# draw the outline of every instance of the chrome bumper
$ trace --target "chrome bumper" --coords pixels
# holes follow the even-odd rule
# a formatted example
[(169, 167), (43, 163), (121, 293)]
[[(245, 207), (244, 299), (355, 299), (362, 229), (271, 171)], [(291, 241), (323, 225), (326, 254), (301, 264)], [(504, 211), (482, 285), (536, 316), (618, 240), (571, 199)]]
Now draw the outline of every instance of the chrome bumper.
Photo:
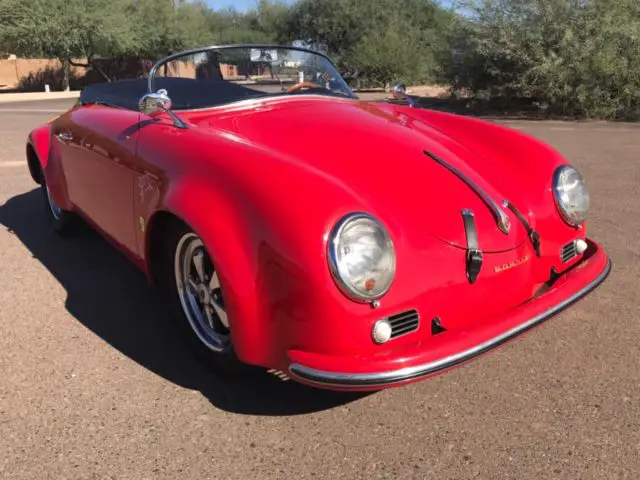
[(428, 376), (456, 366), (470, 360), (499, 346), (535, 327), (557, 314), (589, 293), (601, 284), (608, 276), (612, 267), (612, 261), (608, 258), (606, 266), (600, 274), (590, 283), (574, 294), (555, 305), (548, 310), (489, 340), (468, 349), (441, 359), (424, 364), (389, 371), (369, 373), (339, 373), (319, 370), (295, 363), (291, 364), (289, 368), (291, 374), (302, 381), (326, 387), (335, 387), (343, 389), (365, 389), (373, 387), (383, 387), (413, 380)]

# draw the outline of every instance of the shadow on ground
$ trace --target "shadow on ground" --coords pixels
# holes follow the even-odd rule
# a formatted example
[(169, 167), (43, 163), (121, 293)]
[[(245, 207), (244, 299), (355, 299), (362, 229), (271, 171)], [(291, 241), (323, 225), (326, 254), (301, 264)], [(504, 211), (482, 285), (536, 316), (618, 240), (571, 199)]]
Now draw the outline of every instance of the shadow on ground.
[(451, 113), (462, 115), (481, 116), (487, 116), (544, 120), (548, 119), (547, 113), (542, 109), (531, 99), (508, 100), (501, 98), (494, 98), (488, 101), (482, 101), (464, 98), (418, 97), (416, 99), (420, 107)]
[(328, 409), (362, 398), (364, 394), (333, 392), (310, 388), (291, 381), (285, 382), (261, 369), (244, 380), (230, 381), (219, 378), (200, 364), (177, 337), (168, 317), (161, 299), (149, 288), (144, 274), (86, 225), (70, 238), (60, 238), (46, 225), (40, 191), (35, 189), (29, 192), (15, 196), (0, 207), (0, 222), (26, 246), (29, 250), (55, 277), (67, 292), (66, 307), (70, 314), (90, 330), (143, 367), (182, 387), (200, 391), (215, 407), (234, 413), (253, 415), (296, 415)]
[[(578, 115), (553, 113), (539, 106), (535, 99), (523, 98), (510, 99), (502, 97), (497, 97), (486, 100), (467, 98), (437, 97), (420, 97), (415, 97), (420, 108), (422, 108), (460, 115), (465, 115), (489, 119), (512, 120), (530, 120), (535, 121), (554, 120), (573, 121), (586, 119)], [(406, 101), (384, 98), (390, 103), (406, 105)]]

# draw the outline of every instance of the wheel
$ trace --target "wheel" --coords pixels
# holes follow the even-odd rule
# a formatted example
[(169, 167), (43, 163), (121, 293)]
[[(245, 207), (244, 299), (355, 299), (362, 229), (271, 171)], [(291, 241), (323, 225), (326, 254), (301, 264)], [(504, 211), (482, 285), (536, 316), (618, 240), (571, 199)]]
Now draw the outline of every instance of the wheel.
[(192, 350), (200, 361), (217, 372), (226, 375), (236, 376), (248, 370), (249, 366), (240, 361), (236, 355), (233, 346), (229, 320), (226, 312), (223, 293), (218, 273), (211, 257), (200, 238), (186, 226), (171, 227), (170, 234), (165, 236), (166, 242), (162, 253), (159, 283), (170, 302), (172, 315)]
[(52, 197), (44, 176), (45, 175), (41, 175), (41, 190), (44, 203), (45, 214), (54, 231), (61, 235), (65, 235), (71, 231), (74, 219), (73, 213), (62, 209), (56, 204)]

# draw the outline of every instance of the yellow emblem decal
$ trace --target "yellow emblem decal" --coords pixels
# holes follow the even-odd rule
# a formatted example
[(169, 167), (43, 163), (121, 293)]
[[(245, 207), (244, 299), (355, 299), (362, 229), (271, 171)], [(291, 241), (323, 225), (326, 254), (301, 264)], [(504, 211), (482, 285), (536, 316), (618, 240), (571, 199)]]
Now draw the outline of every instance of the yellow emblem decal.
[(527, 254), (526, 256), (508, 263), (507, 264), (499, 265), (494, 267), (494, 270), (496, 273), (502, 271), (510, 269), (522, 264), (528, 261), (530, 257)]

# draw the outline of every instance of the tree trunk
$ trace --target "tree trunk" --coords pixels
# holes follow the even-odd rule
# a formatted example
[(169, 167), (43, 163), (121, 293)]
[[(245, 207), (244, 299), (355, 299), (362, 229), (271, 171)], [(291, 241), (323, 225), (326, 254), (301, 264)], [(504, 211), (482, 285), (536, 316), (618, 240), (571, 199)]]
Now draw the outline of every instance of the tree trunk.
[(69, 64), (75, 67), (81, 67), (87, 69), (87, 71), (93, 70), (95, 69), (107, 82), (111, 82), (112, 80), (104, 71), (101, 67), (93, 63), (90, 57), (87, 64), (73, 62), (71, 59), (68, 59)]
[(70, 60), (67, 58), (63, 59), (59, 59), (62, 65), (62, 72), (63, 74), (62, 87), (64, 91), (69, 91), (70, 89)]

